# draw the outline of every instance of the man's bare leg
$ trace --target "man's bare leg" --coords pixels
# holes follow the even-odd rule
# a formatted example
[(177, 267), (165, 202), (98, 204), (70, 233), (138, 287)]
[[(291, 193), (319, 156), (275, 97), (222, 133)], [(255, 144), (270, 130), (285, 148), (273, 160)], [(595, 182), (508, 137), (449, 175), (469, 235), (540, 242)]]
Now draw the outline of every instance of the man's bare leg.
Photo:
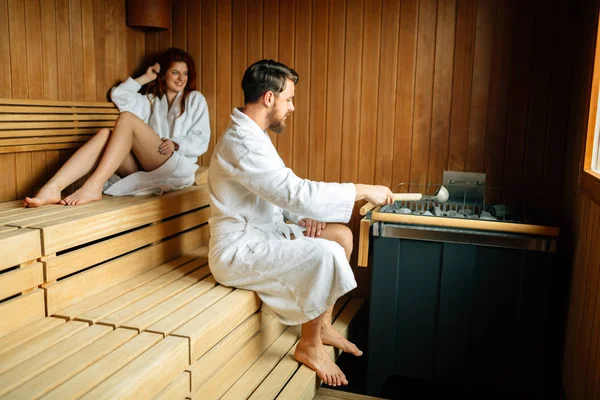
[[(323, 314), (323, 318), (321, 322), (321, 337), (324, 344), (331, 345), (345, 352), (360, 357), (363, 353), (355, 344), (349, 341), (333, 328), (331, 322), (332, 318), (333, 306)], [(324, 230), (321, 231), (319, 238), (335, 241), (343, 247), (346, 253), (347, 258), (349, 259), (352, 251), (352, 233), (350, 229), (344, 225), (338, 224), (327, 224)]]
[[(61, 192), (69, 185), (78, 179), (92, 171), (98, 162), (109, 140), (111, 132), (108, 128), (103, 128), (87, 142), (75, 152), (63, 166), (57, 172), (38, 192), (34, 197), (26, 197), (22, 203), (27, 207), (35, 207), (47, 204), (53, 204), (61, 202)], [(124, 166), (135, 162), (130, 154), (123, 164)]]
[(97, 200), (102, 197), (102, 186), (109, 178), (122, 164), (129, 153), (133, 152), (144, 171), (151, 171), (162, 165), (171, 155), (163, 155), (158, 152), (158, 148), (162, 142), (156, 133), (145, 123), (132, 113), (124, 112), (119, 117), (97, 168), (80, 189), (64, 199), (61, 203), (71, 205), (82, 204)]
[(294, 355), (296, 360), (304, 364), (315, 371), (321, 380), (328, 385), (333, 386), (347, 385), (348, 381), (343, 373), (340, 369), (333, 361), (323, 345), (321, 335), (321, 327), (325, 314), (322, 315), (302, 325), (301, 330), (301, 337), (296, 347)]

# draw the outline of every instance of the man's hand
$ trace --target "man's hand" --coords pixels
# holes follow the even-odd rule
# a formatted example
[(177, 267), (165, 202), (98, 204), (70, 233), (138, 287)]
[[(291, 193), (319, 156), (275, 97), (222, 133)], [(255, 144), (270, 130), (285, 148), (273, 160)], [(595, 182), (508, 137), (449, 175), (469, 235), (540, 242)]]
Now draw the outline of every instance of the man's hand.
[(312, 219), (308, 218), (302, 218), (298, 223), (299, 226), (307, 228), (304, 234), (305, 236), (315, 238), (316, 236), (320, 236), (322, 230), (324, 230), (326, 226), (325, 222), (316, 221)]
[(162, 138), (162, 144), (159, 146), (158, 151), (160, 154), (168, 156), (178, 149), (178, 145), (169, 139), (165, 138)]

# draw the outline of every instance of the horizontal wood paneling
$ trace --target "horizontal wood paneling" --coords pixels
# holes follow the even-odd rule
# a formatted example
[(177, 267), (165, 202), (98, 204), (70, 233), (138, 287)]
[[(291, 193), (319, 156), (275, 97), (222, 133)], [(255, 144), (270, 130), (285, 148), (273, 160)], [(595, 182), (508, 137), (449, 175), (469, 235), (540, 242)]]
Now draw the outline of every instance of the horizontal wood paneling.
[[(5, 72), (0, 75), (0, 98), (89, 101), (107, 101), (109, 88), (128, 77), (141, 63), (145, 55), (145, 32), (127, 27), (125, 23), (125, 0), (0, 0), (0, 57), (5, 65)], [(39, 188), (61, 165), (61, 155), (70, 154), (73, 150), (53, 150), (11, 154), (0, 154), (0, 170), (4, 171), (0, 191), (0, 201), (8, 201), (34, 194)]]

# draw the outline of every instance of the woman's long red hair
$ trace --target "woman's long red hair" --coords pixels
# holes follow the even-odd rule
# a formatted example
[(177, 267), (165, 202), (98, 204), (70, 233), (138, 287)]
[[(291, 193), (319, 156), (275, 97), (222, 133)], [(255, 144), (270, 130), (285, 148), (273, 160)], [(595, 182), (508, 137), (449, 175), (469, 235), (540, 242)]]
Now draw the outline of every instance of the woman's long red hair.
[(160, 65), (160, 72), (157, 78), (146, 86), (146, 94), (151, 94), (158, 98), (162, 98), (166, 93), (167, 89), (164, 78), (165, 75), (175, 62), (182, 62), (186, 63), (188, 70), (188, 80), (183, 92), (181, 102), (181, 116), (185, 111), (186, 99), (191, 91), (196, 90), (196, 69), (194, 60), (188, 53), (183, 50), (176, 48), (169, 48), (161, 55), (157, 61)]

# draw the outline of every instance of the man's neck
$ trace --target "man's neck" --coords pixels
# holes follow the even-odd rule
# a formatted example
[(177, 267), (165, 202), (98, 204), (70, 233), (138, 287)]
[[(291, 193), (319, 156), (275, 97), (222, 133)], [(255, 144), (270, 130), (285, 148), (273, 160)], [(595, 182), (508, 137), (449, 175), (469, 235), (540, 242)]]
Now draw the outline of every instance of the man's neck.
[(241, 111), (245, 114), (257, 124), (263, 131), (267, 130), (268, 126), (267, 114), (263, 108), (256, 104), (246, 104)]

